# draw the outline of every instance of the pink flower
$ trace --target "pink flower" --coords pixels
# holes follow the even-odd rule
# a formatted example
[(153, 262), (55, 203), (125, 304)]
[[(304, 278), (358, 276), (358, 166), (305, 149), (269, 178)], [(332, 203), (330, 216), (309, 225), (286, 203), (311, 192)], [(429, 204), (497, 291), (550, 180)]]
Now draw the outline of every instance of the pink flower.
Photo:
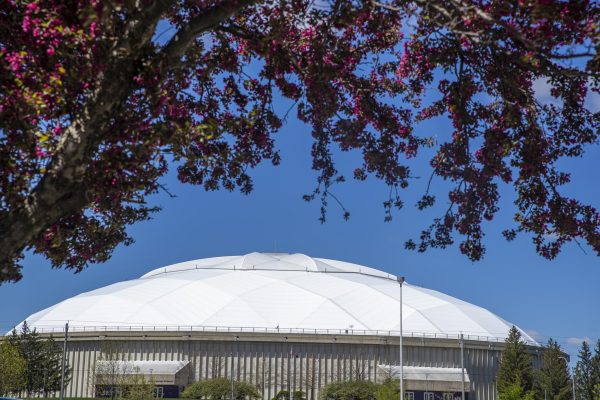
[(55, 50), (53, 46), (49, 46), (46, 51), (47, 55), (50, 56), (54, 56), (55, 52)]
[(237, 49), (237, 53), (242, 56), (247, 54), (247, 43), (244, 41), (239, 41), (238, 44)]
[(96, 22), (92, 22), (90, 25), (90, 36), (93, 38), (95, 38), (97, 34), (97, 24)]
[(29, 16), (25, 16), (22, 23), (22, 29), (24, 32), (28, 32), (30, 29), (32, 24), (31, 23), (31, 19)]
[(314, 36), (316, 32), (313, 26), (310, 26), (309, 28), (302, 30), (301, 35), (302, 38), (310, 38)]
[(10, 67), (10, 68), (13, 72), (17, 72), (21, 70), (21, 61), (20, 57), (16, 54), (12, 53), (8, 55), (7, 54), (6, 58), (9, 63)]

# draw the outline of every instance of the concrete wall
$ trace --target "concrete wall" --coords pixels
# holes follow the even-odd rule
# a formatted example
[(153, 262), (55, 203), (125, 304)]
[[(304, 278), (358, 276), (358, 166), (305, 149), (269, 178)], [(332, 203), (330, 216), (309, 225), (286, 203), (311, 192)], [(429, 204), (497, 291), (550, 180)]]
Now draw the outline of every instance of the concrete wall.
[[(233, 370), (235, 379), (248, 381), (259, 387), (265, 399), (270, 399), (280, 390), (288, 388), (288, 379), (292, 390), (303, 390), (309, 399), (318, 399), (318, 388), (337, 380), (359, 379), (382, 380), (377, 365), (399, 365), (398, 337), (270, 334), (182, 332), (130, 333), (107, 332), (100, 335), (93, 333), (77, 334), (70, 336), (68, 344), (68, 360), (73, 372), (73, 377), (66, 390), (66, 397), (91, 397), (93, 393), (93, 370), (95, 361), (106, 347), (115, 348), (122, 360), (189, 361), (189, 382), (217, 377), (230, 377)], [(496, 400), (497, 396), (494, 381), (503, 344), (474, 341), (465, 341), (465, 367), (472, 384), (470, 400)], [(460, 344), (458, 340), (404, 337), (404, 365), (460, 368)], [(530, 348), (534, 356), (534, 366), (540, 362), (535, 348)]]

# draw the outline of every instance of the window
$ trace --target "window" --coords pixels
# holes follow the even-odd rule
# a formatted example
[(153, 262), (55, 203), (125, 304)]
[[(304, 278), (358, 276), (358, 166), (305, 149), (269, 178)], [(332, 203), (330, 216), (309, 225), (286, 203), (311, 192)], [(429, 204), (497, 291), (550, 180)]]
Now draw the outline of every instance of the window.
[(443, 396), (443, 400), (454, 400), (454, 393), (444, 393)]
[(424, 392), (424, 400), (434, 400), (434, 393), (432, 392)]
[(163, 388), (162, 386), (160, 387), (155, 387), (154, 390), (154, 398), (163, 398), (164, 394)]
[(404, 395), (404, 400), (414, 400), (414, 392), (405, 392)]

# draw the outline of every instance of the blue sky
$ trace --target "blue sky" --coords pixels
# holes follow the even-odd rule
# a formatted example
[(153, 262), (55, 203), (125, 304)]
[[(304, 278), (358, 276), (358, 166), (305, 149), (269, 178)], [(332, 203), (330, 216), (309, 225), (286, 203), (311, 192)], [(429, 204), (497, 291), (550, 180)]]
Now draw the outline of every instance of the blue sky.
[[(403, 242), (426, 226), (435, 212), (420, 213), (413, 207), (414, 201), (426, 186), (426, 179), (417, 180), (404, 195), (406, 207), (395, 214), (392, 222), (384, 223), (381, 202), (385, 199), (387, 188), (374, 180), (347, 183), (334, 191), (353, 215), (344, 223), (339, 210), (332, 204), (327, 224), (318, 223), (318, 203), (305, 203), (300, 197), (313, 188), (315, 175), (310, 169), (310, 146), (309, 127), (291, 120), (280, 133), (278, 145), (283, 155), (283, 164), (277, 168), (264, 164), (254, 171), (255, 190), (250, 196), (222, 191), (207, 193), (199, 188), (181, 184), (170, 174), (164, 181), (177, 197), (172, 199), (162, 193), (152, 199), (165, 208), (151, 220), (131, 227), (130, 232), (137, 242), (129, 247), (120, 246), (106, 264), (93, 265), (78, 275), (62, 270), (52, 270), (45, 258), (29, 255), (24, 261), (24, 278), (20, 283), (0, 285), (0, 328), (5, 331), (32, 313), (77, 294), (119, 281), (135, 278), (153, 268), (190, 259), (262, 251), (302, 252), (309, 255), (350, 261), (406, 276), (409, 283), (434, 289), (487, 308), (542, 340), (553, 336), (573, 355), (581, 338), (597, 339), (600, 331), (600, 315), (597, 308), (600, 303), (600, 267), (598, 258), (587, 249), (587, 256), (576, 245), (569, 245), (555, 261), (547, 261), (536, 255), (528, 238), (522, 237), (511, 243), (505, 242), (498, 233), (511, 224), (511, 209), (506, 209), (488, 226), (487, 255), (481, 263), (471, 263), (454, 248), (445, 251), (435, 250), (422, 254), (404, 250)], [(574, 170), (574, 180), (568, 191), (597, 206), (600, 196), (597, 175), (593, 168), (600, 156), (600, 151), (596, 145), (585, 158), (568, 163)], [(357, 157), (345, 154), (340, 157), (341, 165), (349, 168)], [(426, 174), (425, 162), (419, 166)]]
[[(409, 162), (418, 177), (402, 195), (406, 208), (395, 212), (393, 221), (385, 223), (382, 202), (386, 199), (388, 188), (371, 178), (365, 182), (349, 182), (333, 190), (351, 214), (350, 221), (343, 221), (340, 209), (331, 201), (326, 225), (319, 222), (319, 203), (305, 203), (301, 197), (314, 188), (316, 175), (310, 168), (310, 128), (291, 118), (276, 137), (283, 161), (278, 168), (265, 163), (252, 172), (256, 189), (248, 196), (235, 192), (204, 192), (201, 188), (180, 184), (172, 172), (162, 181), (177, 198), (171, 198), (163, 193), (153, 197), (152, 202), (165, 208), (149, 221), (132, 226), (129, 230), (136, 242), (130, 247), (120, 246), (108, 262), (92, 266), (76, 275), (64, 270), (52, 270), (48, 261), (39, 256), (29, 255), (24, 260), (24, 278), (20, 283), (0, 285), (0, 331), (6, 331), (29, 315), (74, 295), (116, 282), (135, 278), (154, 268), (182, 261), (213, 256), (242, 254), (254, 251), (299, 252), (314, 256), (354, 262), (405, 276), (409, 283), (437, 290), (486, 308), (527, 331), (540, 342), (553, 336), (569, 354), (575, 355), (582, 339), (596, 341), (600, 335), (600, 289), (600, 259), (590, 250), (569, 244), (556, 260), (548, 261), (535, 254), (530, 238), (523, 236), (508, 244), (499, 232), (512, 226), (512, 200), (514, 196), (509, 186), (503, 189), (502, 211), (486, 227), (487, 254), (483, 261), (474, 264), (460, 254), (456, 247), (446, 250), (432, 250), (423, 254), (404, 250), (405, 239), (413, 238), (447, 207), (443, 182), (434, 179), (433, 187), (439, 198), (438, 206), (424, 212), (417, 211), (414, 204), (425, 189), (430, 172), (427, 161), (432, 151), (423, 151), (423, 157)], [(600, 187), (597, 172), (600, 148), (593, 145), (584, 158), (563, 162), (563, 167), (573, 171), (573, 180), (564, 192), (600, 208)], [(421, 135), (444, 137), (449, 133), (448, 121), (441, 119), (419, 126)], [(336, 154), (339, 169), (348, 176), (359, 161), (357, 154)], [(541, 99), (548, 96), (548, 86), (539, 81), (536, 88)], [(598, 110), (600, 101), (598, 96), (590, 99), (590, 107)], [(286, 102), (276, 107), (283, 113), (289, 106)]]

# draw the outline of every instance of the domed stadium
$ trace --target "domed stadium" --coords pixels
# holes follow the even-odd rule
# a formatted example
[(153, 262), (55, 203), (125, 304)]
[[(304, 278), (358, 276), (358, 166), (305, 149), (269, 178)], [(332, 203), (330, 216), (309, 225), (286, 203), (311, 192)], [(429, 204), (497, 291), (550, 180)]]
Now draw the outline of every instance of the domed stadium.
[[(68, 321), (67, 357), (74, 374), (66, 390), (66, 397), (88, 397), (104, 394), (99, 369), (109, 346), (120, 360), (155, 382), (158, 396), (177, 397), (184, 387), (195, 381), (220, 377), (246, 381), (257, 386), (265, 399), (272, 399), (280, 390), (303, 391), (308, 399), (317, 399), (320, 387), (335, 381), (358, 379), (377, 381), (402, 376), (406, 400), (448, 400), (462, 397), (463, 390), (467, 399), (496, 399), (495, 377), (500, 354), (511, 324), (487, 310), (436, 291), (412, 285), (377, 269), (340, 261), (311, 257), (301, 254), (251, 253), (246, 255), (200, 259), (155, 269), (137, 279), (118, 283), (72, 297), (26, 318), (28, 325), (42, 334), (62, 338)], [(526, 332), (521, 332), (536, 365), (538, 345)]]

